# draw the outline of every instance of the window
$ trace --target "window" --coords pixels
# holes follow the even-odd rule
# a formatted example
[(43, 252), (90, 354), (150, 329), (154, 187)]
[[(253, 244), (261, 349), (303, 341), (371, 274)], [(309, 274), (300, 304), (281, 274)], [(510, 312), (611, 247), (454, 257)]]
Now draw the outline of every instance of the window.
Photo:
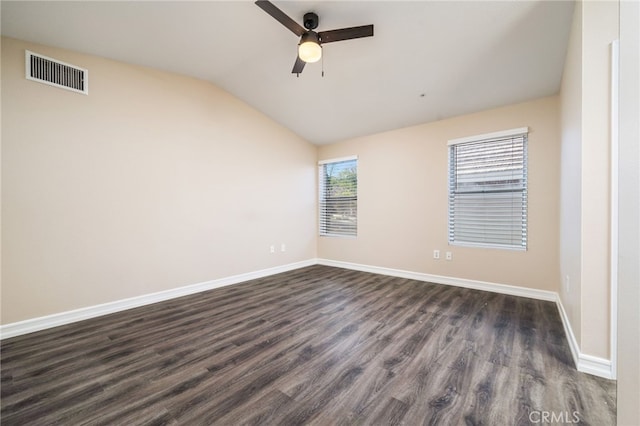
[(491, 134), (449, 141), (449, 221), (448, 236), (450, 244), (454, 244), (527, 250), (527, 138), (528, 128), (521, 128)]
[(357, 157), (344, 158), (319, 162), (319, 232), (321, 236), (357, 236)]

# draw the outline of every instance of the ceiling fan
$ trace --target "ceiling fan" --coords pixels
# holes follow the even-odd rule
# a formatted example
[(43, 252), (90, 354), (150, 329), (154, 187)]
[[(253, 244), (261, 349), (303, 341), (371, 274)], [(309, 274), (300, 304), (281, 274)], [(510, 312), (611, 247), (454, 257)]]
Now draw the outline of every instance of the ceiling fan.
[(258, 0), (254, 3), (266, 12), (295, 34), (301, 38), (298, 47), (298, 55), (291, 73), (299, 74), (303, 71), (304, 67), (307, 62), (311, 63), (316, 62), (322, 57), (322, 44), (333, 42), (373, 36), (373, 25), (368, 25), (317, 32), (313, 31), (318, 27), (319, 21), (318, 15), (310, 11), (304, 15), (303, 22), (304, 28), (283, 12), (268, 0)]

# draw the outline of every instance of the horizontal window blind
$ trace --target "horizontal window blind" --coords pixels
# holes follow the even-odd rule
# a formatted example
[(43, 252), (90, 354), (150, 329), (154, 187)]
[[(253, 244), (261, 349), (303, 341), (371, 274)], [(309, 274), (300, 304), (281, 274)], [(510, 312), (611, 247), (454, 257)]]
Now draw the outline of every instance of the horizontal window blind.
[(449, 145), (449, 243), (460, 244), (520, 249), (526, 249), (527, 245), (527, 133), (511, 135), (501, 135), (492, 138), (453, 144)]
[(320, 184), (319, 191), (319, 231), (321, 236), (357, 236), (357, 157), (333, 161), (324, 161), (319, 164), (319, 180)]

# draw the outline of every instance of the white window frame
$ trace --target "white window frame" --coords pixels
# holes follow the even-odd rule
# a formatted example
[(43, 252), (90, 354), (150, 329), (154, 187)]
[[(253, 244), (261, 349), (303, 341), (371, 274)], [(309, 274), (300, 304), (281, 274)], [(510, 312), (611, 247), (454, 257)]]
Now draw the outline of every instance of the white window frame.
[[(358, 155), (342, 157), (332, 159), (322, 160), (318, 162), (318, 175), (319, 179), (318, 184), (318, 232), (321, 237), (330, 237), (353, 238), (357, 238), (357, 179)], [(332, 230), (327, 227), (326, 208), (326, 197), (324, 173), (325, 166), (329, 164), (342, 163), (342, 162), (355, 161), (356, 165), (356, 192), (355, 201), (356, 205), (355, 224), (355, 231), (347, 233)]]
[[(526, 251), (528, 246), (528, 161), (527, 157), (528, 149), (528, 127), (512, 129), (479, 135), (449, 140), (447, 144), (449, 161), (448, 170), (448, 240), (450, 245), (504, 249), (522, 251)], [(522, 171), (519, 177), (523, 182), (523, 188), (517, 189), (481, 189), (477, 194), (484, 194), (484, 201), (494, 195), (499, 198), (498, 193), (507, 194), (519, 194), (521, 204), (521, 238), (518, 243), (497, 243), (498, 238), (490, 233), (486, 239), (479, 236), (475, 240), (470, 237), (466, 239), (462, 236), (457, 236), (455, 229), (455, 209), (456, 201), (468, 194), (474, 193), (467, 191), (457, 191), (458, 179), (456, 171), (459, 164), (454, 155), (457, 151), (456, 147), (463, 144), (467, 144), (496, 143), (502, 140), (523, 137), (523, 148)]]

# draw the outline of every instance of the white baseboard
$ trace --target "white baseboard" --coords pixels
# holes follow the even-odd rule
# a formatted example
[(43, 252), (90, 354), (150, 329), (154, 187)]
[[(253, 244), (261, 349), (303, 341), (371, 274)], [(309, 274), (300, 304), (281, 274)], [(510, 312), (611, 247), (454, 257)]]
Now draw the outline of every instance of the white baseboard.
[(104, 315), (205, 291), (318, 264), (322, 265), (434, 283), (486, 291), (503, 294), (555, 302), (558, 308), (576, 368), (582, 372), (610, 379), (614, 378), (612, 364), (609, 360), (581, 353), (567, 315), (558, 294), (554, 292), (488, 282), (443, 276), (325, 259), (311, 259), (303, 261), (232, 276), (168, 290), (60, 313), (4, 325), (0, 325), (0, 339), (9, 338)]
[(616, 380), (614, 366), (611, 360), (606, 359), (582, 353), (575, 336), (570, 325), (570, 321), (562, 303), (561, 298), (557, 294), (556, 304), (559, 311), (575, 365), (578, 371), (601, 377)]
[(555, 292), (495, 283), (436, 275), (367, 265), (324, 259), (318, 259), (318, 264), (322, 265), (338, 267), (348, 269), (416, 280), (479, 290), (549, 301), (556, 301), (557, 295)]
[(223, 278), (154, 293), (148, 294), (78, 309), (12, 323), (0, 326), (0, 339), (9, 338), (67, 324), (100, 316), (155, 303), (204, 291), (239, 283), (297, 269), (316, 264), (315, 259), (308, 260), (270, 268)]
[(571, 352), (574, 363), (577, 369), (579, 364), (580, 354), (580, 349), (575, 336), (572, 330), (568, 316), (565, 310), (559, 295), (558, 294), (555, 301), (560, 315)]
[(601, 377), (614, 380), (616, 379), (613, 371), (612, 364), (610, 360), (585, 354), (580, 354), (577, 367), (578, 371)]
[(409, 271), (324, 259), (318, 259), (316, 263), (323, 265), (404, 278), (422, 281), (455, 286), (535, 299), (555, 302), (558, 308), (570, 348), (575, 366), (578, 371), (609, 379), (615, 379), (611, 361), (590, 355), (581, 353), (580, 349), (574, 334), (567, 315), (559, 296), (556, 292), (528, 288), (488, 282), (435, 275)]

